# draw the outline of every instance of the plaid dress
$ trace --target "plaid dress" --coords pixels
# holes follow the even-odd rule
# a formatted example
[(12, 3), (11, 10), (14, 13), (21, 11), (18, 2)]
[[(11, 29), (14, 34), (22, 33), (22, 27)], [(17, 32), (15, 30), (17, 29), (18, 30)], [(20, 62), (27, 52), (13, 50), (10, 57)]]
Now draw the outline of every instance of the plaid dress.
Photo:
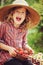
[[(0, 42), (2, 42), (4, 44), (11, 46), (15, 48), (24, 48), (25, 46), (26, 41), (25, 40), (26, 36), (26, 32), (28, 31), (24, 30), (24, 31), (20, 28), (15, 28), (13, 23), (11, 22), (2, 22), (0, 25)], [(5, 51), (0, 49), (0, 65), (1, 65), (10, 58), (11, 58), (10, 54), (9, 53)]]

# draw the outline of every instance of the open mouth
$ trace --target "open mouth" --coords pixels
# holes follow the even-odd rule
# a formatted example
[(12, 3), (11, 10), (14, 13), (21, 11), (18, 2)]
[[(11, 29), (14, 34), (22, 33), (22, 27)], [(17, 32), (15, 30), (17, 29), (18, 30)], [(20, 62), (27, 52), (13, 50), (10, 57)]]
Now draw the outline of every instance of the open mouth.
[(19, 21), (22, 19), (18, 17), (17, 18), (16, 16), (16, 20)]

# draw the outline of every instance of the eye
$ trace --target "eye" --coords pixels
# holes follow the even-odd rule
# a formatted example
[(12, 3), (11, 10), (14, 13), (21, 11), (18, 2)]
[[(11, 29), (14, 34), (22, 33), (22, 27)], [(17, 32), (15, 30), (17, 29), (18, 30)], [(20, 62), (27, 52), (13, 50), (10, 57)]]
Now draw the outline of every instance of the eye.
[(19, 11), (15, 11), (18, 13), (19, 13)]
[(24, 13), (23, 11), (22, 13)]

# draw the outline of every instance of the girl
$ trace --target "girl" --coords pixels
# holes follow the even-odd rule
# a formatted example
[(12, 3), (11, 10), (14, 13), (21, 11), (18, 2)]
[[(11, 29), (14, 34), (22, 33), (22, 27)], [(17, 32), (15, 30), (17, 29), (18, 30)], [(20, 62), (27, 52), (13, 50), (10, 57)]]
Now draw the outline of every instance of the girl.
[[(0, 9), (0, 21), (2, 21), (0, 25), (0, 65), (10, 65), (8, 64), (13, 65), (33, 65), (29, 59), (28, 61), (28, 55), (29, 55), (33, 54), (33, 50), (29, 47), (27, 47), (26, 36), (28, 28), (31, 28), (39, 23), (39, 14), (34, 10), (30, 7), (28, 6), (27, 2), (26, 2), (23, 0), (19, 1), (21, 0), (18, 0), (14, 1), (12, 5), (6, 6)], [(25, 53), (22, 53), (22, 56), (20, 52), (19, 54), (19, 49), (21, 52), (21, 50)], [(24, 60), (21, 60), (22, 59)]]

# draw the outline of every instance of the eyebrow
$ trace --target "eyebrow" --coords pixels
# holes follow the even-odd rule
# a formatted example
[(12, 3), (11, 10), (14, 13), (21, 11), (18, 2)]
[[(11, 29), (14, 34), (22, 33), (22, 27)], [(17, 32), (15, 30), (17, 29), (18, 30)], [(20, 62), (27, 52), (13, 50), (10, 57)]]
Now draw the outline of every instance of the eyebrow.
[[(18, 12), (19, 12), (19, 10), (15, 10)], [(25, 13), (23, 12), (25, 11), (21, 12), (21, 13)]]

